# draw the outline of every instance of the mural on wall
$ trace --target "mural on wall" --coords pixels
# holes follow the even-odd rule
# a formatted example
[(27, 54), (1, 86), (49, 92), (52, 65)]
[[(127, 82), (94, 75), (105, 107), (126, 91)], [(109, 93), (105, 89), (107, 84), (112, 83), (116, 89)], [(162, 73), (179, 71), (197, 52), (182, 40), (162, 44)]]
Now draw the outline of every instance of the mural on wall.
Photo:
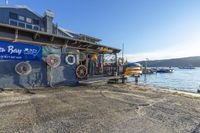
[(24, 61), (31, 60), (41, 60), (42, 58), (42, 47), (38, 45), (33, 45), (17, 42), (4, 41), (0, 41), (0, 60), (20, 60)]
[[(0, 76), (1, 74), (0, 81), (0, 88), (28, 88), (32, 87), (33, 88), (39, 86), (49, 86), (53, 87), (61, 85), (76, 85), (77, 81), (76, 74), (75, 76), (76, 63), (68, 64), (65, 60), (69, 53), (73, 52), (76, 50), (69, 49), (65, 49), (65, 52), (62, 52), (61, 48), (55, 48), (48, 46), (43, 46), (16, 42), (6, 41), (0, 41)], [(73, 60), (69, 56), (69, 62), (76, 62), (76, 58), (72, 58)]]

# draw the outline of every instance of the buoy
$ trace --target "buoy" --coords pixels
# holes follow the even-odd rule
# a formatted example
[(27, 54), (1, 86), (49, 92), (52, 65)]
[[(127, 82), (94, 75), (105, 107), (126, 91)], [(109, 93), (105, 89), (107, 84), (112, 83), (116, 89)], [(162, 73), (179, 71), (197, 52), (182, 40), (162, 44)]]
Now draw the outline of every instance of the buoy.
[(22, 62), (18, 63), (15, 67), (15, 69), (16, 73), (22, 76), (29, 75), (30, 74), (32, 70), (32, 66), (27, 62)]

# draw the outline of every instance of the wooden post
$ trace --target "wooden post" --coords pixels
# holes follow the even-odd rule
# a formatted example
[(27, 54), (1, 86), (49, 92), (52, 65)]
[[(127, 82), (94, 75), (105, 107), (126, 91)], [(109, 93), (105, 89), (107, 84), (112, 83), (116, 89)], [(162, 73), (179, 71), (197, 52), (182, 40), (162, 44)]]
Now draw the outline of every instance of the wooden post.
[(126, 78), (123, 74), (122, 79), (122, 84), (125, 84), (126, 82)]
[(102, 53), (102, 64), (103, 62), (102, 67), (102, 72), (104, 76), (104, 61), (105, 63), (104, 57), (104, 53)]
[(115, 76), (118, 76), (119, 72), (118, 65), (117, 53), (115, 53), (115, 60), (116, 68), (116, 72)]
[(14, 41), (17, 41), (18, 37), (18, 30), (16, 28), (15, 33), (15, 37)]
[(138, 80), (139, 76), (137, 75), (133, 76), (135, 77), (135, 83), (138, 84)]

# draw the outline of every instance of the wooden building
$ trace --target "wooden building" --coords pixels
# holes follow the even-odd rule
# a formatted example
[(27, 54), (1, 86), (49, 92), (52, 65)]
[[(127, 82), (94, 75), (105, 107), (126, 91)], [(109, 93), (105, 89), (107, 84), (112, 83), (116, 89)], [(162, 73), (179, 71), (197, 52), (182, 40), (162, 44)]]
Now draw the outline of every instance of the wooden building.
[(100, 44), (101, 39), (78, 33), (73, 32), (63, 28), (53, 23), (54, 14), (49, 10), (45, 12), (44, 17), (34, 12), (26, 6), (12, 6), (6, 5), (4, 6), (0, 6), (0, 76), (0, 88), (32, 88), (40, 86), (49, 86), (72, 85), (76, 85), (79, 81), (84, 81), (109, 78), (113, 76), (120, 76), (123, 71), (123, 67), (118, 64), (117, 55), (121, 50)]

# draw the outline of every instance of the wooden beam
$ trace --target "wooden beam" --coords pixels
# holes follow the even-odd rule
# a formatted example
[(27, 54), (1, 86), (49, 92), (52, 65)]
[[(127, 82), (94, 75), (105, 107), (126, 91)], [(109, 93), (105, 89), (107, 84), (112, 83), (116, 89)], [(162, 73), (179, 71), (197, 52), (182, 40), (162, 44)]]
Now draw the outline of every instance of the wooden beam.
[(34, 40), (36, 40), (39, 35), (38, 33), (35, 33), (33, 37)]
[(49, 34), (45, 32), (41, 31), (36, 31), (23, 28), (17, 27), (18, 26), (13, 26), (8, 24), (4, 24), (0, 23), (0, 27), (5, 28), (7, 28), (10, 32), (11, 30), (9, 29), (15, 30), (19, 30), (20, 32), (18, 33), (25, 32), (23, 33), (27, 32), (25, 33), (31, 33), (33, 34), (38, 33), (38, 34), (43, 36), (43, 35), (48, 37), (53, 36), (57, 39), (62, 39), (72, 41), (74, 41), (87, 44), (90, 45), (88, 44), (96, 46), (105, 47), (111, 49), (116, 52), (120, 52), (120, 49), (118, 49), (107, 46), (100, 44), (95, 43), (83, 40), (75, 38), (61, 36), (53, 34)]
[[(44, 46), (56, 47), (55, 46), (55, 44), (45, 43), (33, 41), (25, 40), (18, 39), (16, 40), (12, 38), (2, 37), (0, 37), (0, 40), (3, 40), (12, 41), (26, 43), (39, 45)], [(90, 51), (99, 52), (92, 49), (84, 48), (80, 48), (71, 46), (67, 46), (67, 48), (77, 49), (85, 51), (92, 50)], [(65, 45), (56, 45), (57, 46), (61, 48)]]
[(51, 36), (50, 41), (53, 42), (54, 40), (54, 36)]
[(15, 42), (18, 38), (18, 29), (16, 29), (15, 32)]

